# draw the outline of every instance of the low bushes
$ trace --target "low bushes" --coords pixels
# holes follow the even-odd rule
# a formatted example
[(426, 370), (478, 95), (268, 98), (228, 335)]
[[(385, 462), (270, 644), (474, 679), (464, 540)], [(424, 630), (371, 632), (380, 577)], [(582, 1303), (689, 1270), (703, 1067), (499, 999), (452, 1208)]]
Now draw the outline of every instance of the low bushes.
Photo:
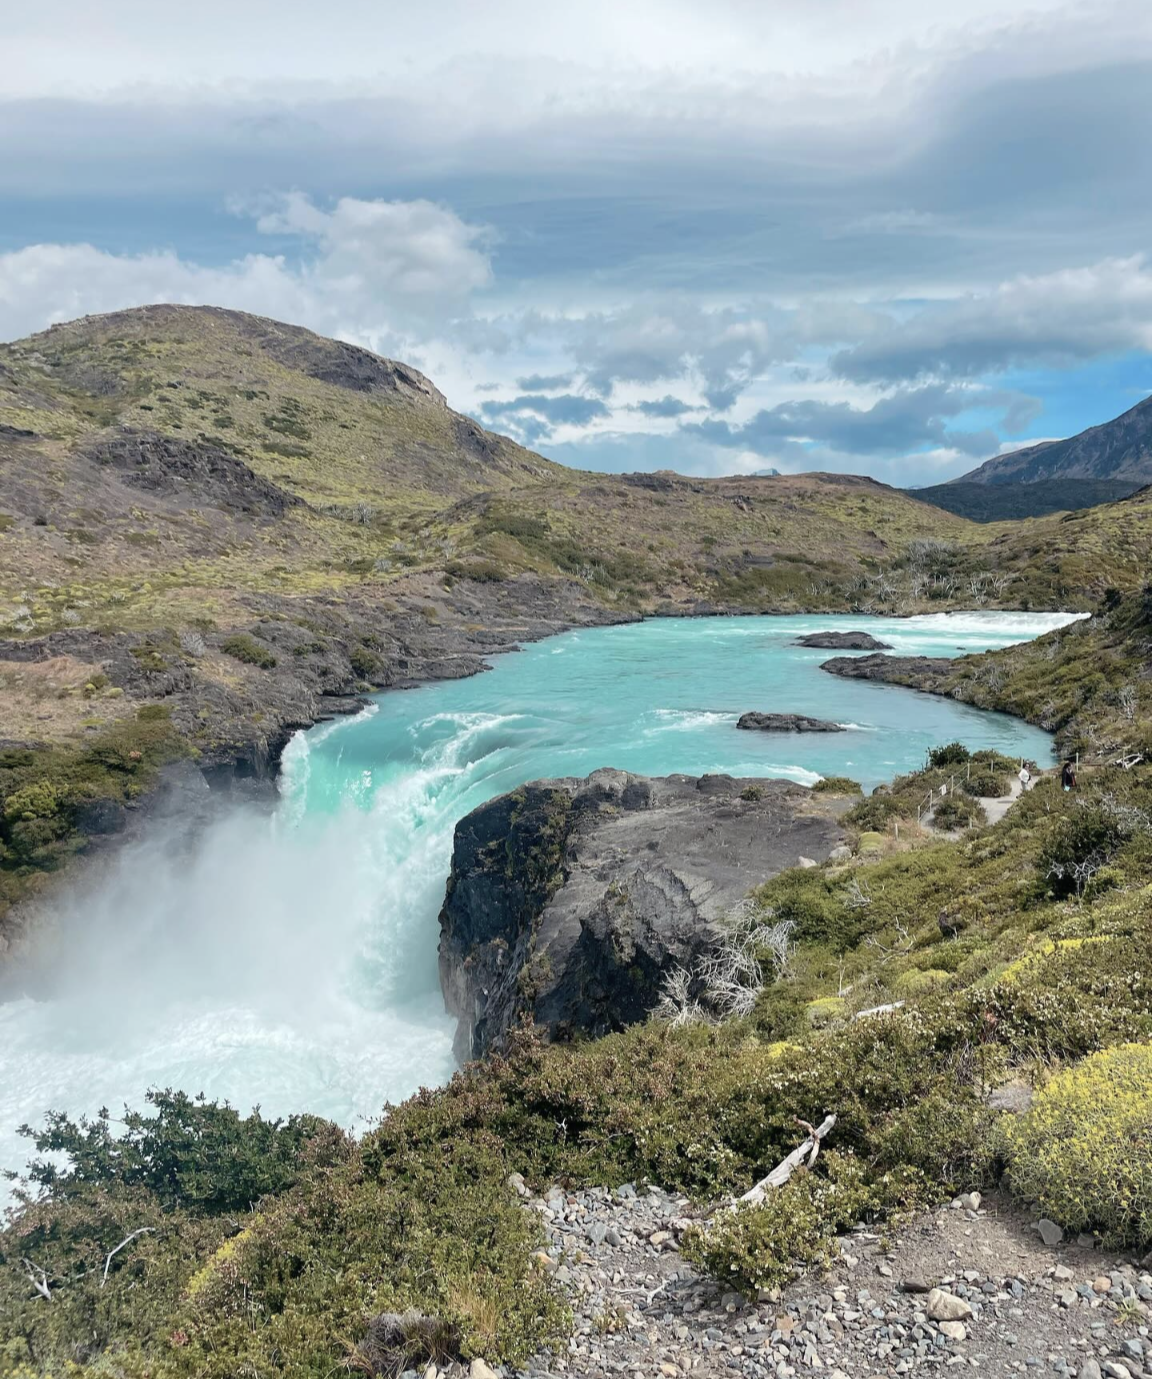
[(107, 1109), (94, 1119), (74, 1122), (62, 1113), (50, 1113), (42, 1131), (26, 1131), (39, 1153), (53, 1156), (32, 1162), (28, 1181), (62, 1199), (82, 1195), (91, 1185), (144, 1189), (154, 1196), (162, 1210), (180, 1206), (201, 1215), (243, 1211), (265, 1195), (286, 1191), (296, 1180), (302, 1147), (317, 1136), (327, 1123), (314, 1116), (294, 1116), (286, 1121), (266, 1121), (257, 1112), (243, 1118), (233, 1108), (170, 1090), (148, 1092), (146, 1099), (156, 1112), (125, 1111), (114, 1134)]
[(786, 1284), (803, 1267), (830, 1260), (837, 1234), (853, 1225), (913, 1204), (921, 1187), (914, 1175), (904, 1174), (876, 1182), (858, 1158), (833, 1151), (824, 1154), (820, 1173), (799, 1172), (758, 1206), (743, 1206), (717, 1217), (710, 1227), (693, 1228), (684, 1239), (684, 1255), (728, 1285), (748, 1295)]
[(124, 719), (103, 729), (83, 746), (0, 749), (0, 915), (32, 890), (44, 873), (55, 870), (87, 841), (84, 829), (94, 807), (109, 801), (116, 806), (136, 799), (153, 784), (160, 766), (189, 752), (171, 724), (165, 706), (143, 706), (135, 719)]
[(822, 778), (811, 787), (814, 793), (826, 793), (836, 795), (862, 795), (862, 788), (859, 782), (845, 776), (829, 776)]
[(227, 638), (221, 644), (221, 650), (239, 661), (264, 669), (273, 669), (277, 664), (277, 658), (269, 648), (248, 633), (238, 633)]
[(1128, 1044), (1102, 1051), (1061, 1073), (1038, 1093), (1028, 1113), (1005, 1124), (1003, 1135), (1010, 1182), (1014, 1190), (1072, 1232), (1097, 1230), (1111, 1246), (1147, 1249), (1152, 1239), (1152, 1045)]
[(956, 741), (951, 743), (936, 747), (929, 751), (928, 759), (931, 767), (936, 768), (949, 767), (966, 763), (970, 757), (969, 749), (960, 742)]
[(933, 823), (937, 828), (947, 830), (961, 830), (983, 820), (983, 815), (979, 805), (969, 795), (952, 792), (936, 804), (933, 811)]
[(1011, 779), (1007, 774), (991, 770), (980, 770), (972, 773), (960, 784), (966, 794), (974, 798), (998, 798), (1008, 794), (1011, 787)]

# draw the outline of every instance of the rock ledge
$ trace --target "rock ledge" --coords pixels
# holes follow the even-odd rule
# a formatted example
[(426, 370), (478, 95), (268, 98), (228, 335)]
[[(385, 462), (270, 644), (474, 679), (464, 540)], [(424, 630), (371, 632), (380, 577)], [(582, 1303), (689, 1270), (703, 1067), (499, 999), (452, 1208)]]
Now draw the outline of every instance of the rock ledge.
[(457, 824), (451, 873), (440, 919), (440, 975), (448, 1010), (460, 1019), (455, 1046), (459, 1058), (478, 1057), (500, 1044), (508, 1030), (526, 1016), (553, 1038), (602, 1034), (645, 1018), (658, 1001), (663, 977), (676, 966), (689, 966), (718, 940), (716, 925), (759, 883), (804, 858), (823, 859), (843, 840), (832, 803), (784, 780), (744, 781), (725, 776), (647, 778), (605, 768), (587, 777), (537, 781), (482, 805)]

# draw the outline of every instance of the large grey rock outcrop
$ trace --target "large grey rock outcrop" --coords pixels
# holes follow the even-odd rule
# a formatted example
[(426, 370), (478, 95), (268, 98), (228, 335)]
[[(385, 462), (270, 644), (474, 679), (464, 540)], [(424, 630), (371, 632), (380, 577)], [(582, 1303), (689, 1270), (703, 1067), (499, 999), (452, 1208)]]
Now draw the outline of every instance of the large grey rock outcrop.
[(787, 781), (748, 782), (725, 776), (646, 778), (606, 768), (586, 778), (536, 781), (479, 807), (457, 825), (451, 874), (440, 919), (440, 973), (447, 1006), (459, 1020), (455, 1051), (461, 1059), (482, 1056), (525, 1016), (557, 1038), (609, 1032), (644, 1018), (657, 1003), (664, 975), (677, 966), (689, 966), (717, 940), (717, 925), (756, 885), (806, 856), (821, 860), (843, 839), (829, 801)]

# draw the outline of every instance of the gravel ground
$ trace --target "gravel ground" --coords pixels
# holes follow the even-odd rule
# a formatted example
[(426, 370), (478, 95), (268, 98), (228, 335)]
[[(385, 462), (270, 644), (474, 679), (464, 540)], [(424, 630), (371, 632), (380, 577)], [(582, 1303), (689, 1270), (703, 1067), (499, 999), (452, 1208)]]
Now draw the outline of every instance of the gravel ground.
[(806, 1275), (775, 1300), (754, 1304), (720, 1290), (680, 1258), (676, 1241), (688, 1223), (686, 1199), (626, 1187), (565, 1194), (555, 1187), (545, 1199), (527, 1203), (544, 1218), (551, 1244), (540, 1262), (570, 1294), (577, 1325), (567, 1353), (540, 1357), (525, 1374), (674, 1379), (678, 1375), (820, 1376), (836, 1379), (972, 1368), (990, 1376), (1028, 1374), (1123, 1379), (1152, 1374), (1152, 1342), (1148, 1335), (1152, 1277), (1135, 1264), (1098, 1250), (1090, 1238), (1046, 1246), (1034, 1220), (1002, 1198), (963, 1198), (947, 1209), (917, 1218), (884, 1244), (872, 1233), (860, 1231), (842, 1239), (839, 1261), (823, 1276)]
[[(755, 1304), (720, 1289), (681, 1258), (677, 1242), (690, 1221), (687, 1199), (631, 1186), (566, 1193), (556, 1186), (542, 1199), (530, 1198), (514, 1178), (528, 1209), (541, 1214), (551, 1244), (536, 1260), (569, 1295), (576, 1320), (567, 1352), (538, 1356), (519, 1377), (626, 1375), (626, 1379), (676, 1379), (682, 1375), (841, 1379), (950, 1371), (958, 1375), (974, 1370), (985, 1376), (1056, 1375), (1071, 1379), (1152, 1379), (1152, 1275), (1135, 1262), (1102, 1251), (1090, 1237), (1046, 1245), (1035, 1220), (1002, 1196), (960, 1198), (948, 1208), (916, 1218), (885, 1241), (863, 1229), (841, 1239), (839, 1257), (826, 1273), (802, 1276), (778, 1297)], [(471, 1368), (472, 1379), (504, 1374), (477, 1360)], [(408, 1379), (436, 1379), (431, 1369)]]

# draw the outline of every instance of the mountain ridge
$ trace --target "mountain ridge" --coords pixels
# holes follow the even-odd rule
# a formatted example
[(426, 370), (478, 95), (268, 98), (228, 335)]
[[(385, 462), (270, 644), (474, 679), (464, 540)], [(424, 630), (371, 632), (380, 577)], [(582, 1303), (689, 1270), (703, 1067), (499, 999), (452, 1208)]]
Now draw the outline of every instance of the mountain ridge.
[(1152, 483), (1152, 396), (1148, 396), (1116, 418), (1089, 428), (1069, 438), (1044, 442), (989, 459), (975, 469), (949, 482), (955, 484), (991, 484), (1032, 483), (1053, 480), (1131, 480), (1134, 486)]

